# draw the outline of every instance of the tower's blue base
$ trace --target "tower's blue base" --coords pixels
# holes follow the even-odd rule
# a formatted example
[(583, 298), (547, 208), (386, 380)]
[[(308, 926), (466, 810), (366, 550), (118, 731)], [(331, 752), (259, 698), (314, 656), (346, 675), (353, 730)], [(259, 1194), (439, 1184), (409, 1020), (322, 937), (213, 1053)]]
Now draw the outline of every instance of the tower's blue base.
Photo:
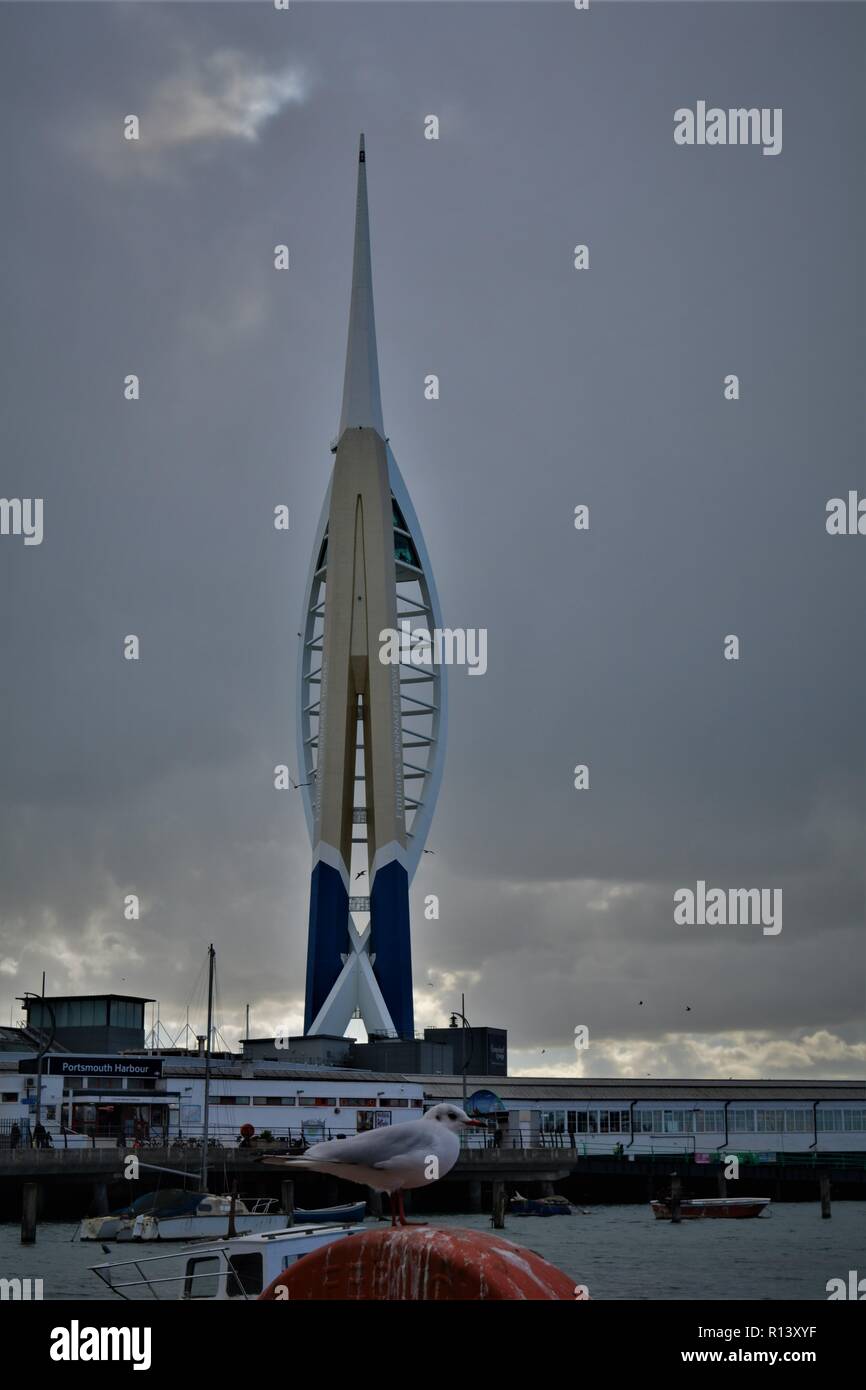
[(414, 1020), (408, 886), (407, 870), (395, 859), (376, 872), (371, 893), (371, 953), (375, 955), (373, 969), (398, 1035), (410, 1039), (414, 1037)]
[(320, 860), (314, 867), (311, 878), (304, 1031), (308, 1032), (338, 977), (342, 968), (342, 956), (350, 949), (348, 933), (348, 892), (338, 870)]

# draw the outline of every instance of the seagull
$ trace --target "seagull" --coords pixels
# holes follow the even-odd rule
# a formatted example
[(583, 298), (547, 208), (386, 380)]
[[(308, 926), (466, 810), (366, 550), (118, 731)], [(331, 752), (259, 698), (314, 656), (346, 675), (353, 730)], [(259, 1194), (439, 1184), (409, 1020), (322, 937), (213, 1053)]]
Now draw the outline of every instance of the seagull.
[(435, 855), (436, 852), (431, 850), (425, 849), (424, 848), (423, 853), (423, 854), (428, 855)]
[(303, 783), (299, 783), (295, 782), (290, 773), (289, 775), (289, 779), (293, 789), (299, 789), (299, 788), (311, 785), (310, 781)]
[(686, 1006), (685, 1012), (686, 1011), (688, 1012), (691, 1011), (691, 1006)]
[(456, 1105), (444, 1103), (433, 1107), (420, 1119), (364, 1132), (342, 1141), (331, 1140), (314, 1144), (299, 1158), (279, 1157), (265, 1158), (264, 1163), (294, 1169), (320, 1172), (390, 1194), (392, 1226), (414, 1224), (406, 1221), (402, 1190), (421, 1187), (444, 1176), (454, 1167), (460, 1152), (460, 1125), (483, 1126)]
[(366, 871), (362, 869), (362, 870), (357, 873), (356, 872), (355, 879), (356, 881), (366, 873)]
[(639, 1006), (643, 1006), (644, 1002), (642, 999), (640, 1002), (639, 1000)]

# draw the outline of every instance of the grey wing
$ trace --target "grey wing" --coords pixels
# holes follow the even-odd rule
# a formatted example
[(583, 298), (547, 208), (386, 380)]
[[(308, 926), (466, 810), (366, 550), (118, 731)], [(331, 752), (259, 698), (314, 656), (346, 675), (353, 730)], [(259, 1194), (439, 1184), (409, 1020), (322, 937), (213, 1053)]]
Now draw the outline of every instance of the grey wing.
[(419, 1122), (404, 1122), (385, 1128), (371, 1130), (344, 1140), (323, 1141), (310, 1147), (302, 1157), (309, 1159), (343, 1163), (376, 1166), (417, 1146), (418, 1138), (416, 1131)]

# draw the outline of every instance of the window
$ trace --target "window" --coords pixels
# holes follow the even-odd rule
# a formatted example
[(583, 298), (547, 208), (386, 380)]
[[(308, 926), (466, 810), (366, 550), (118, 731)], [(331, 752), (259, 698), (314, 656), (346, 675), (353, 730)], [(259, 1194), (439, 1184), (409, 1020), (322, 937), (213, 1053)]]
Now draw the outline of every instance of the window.
[(644, 1111), (637, 1111), (635, 1115), (635, 1131), (643, 1133), (652, 1133), (653, 1127), (653, 1112), (649, 1110)]
[(730, 1109), (729, 1114), (729, 1132), (734, 1133), (755, 1133), (755, 1111), (751, 1109)]
[(211, 1105), (226, 1106), (249, 1106), (251, 1102), (249, 1096), (239, 1096), (210, 1093), (209, 1100)]
[(228, 1258), (230, 1269), (227, 1280), (226, 1294), (229, 1298), (247, 1295), (257, 1295), (263, 1291), (262, 1258), (261, 1254), (236, 1254)]
[(564, 1133), (565, 1129), (565, 1111), (561, 1110), (550, 1110), (539, 1112), (539, 1127), (542, 1133), (548, 1134)]
[(17, 1090), (12, 1092), (3, 1092), (0, 1096), (0, 1100), (4, 1103), (18, 1103), (18, 1094)]
[(409, 536), (405, 536), (395, 530), (394, 537), (394, 548), (395, 560), (400, 563), (412, 566), (420, 570), (420, 562), (414, 544)]
[(778, 1110), (757, 1109), (756, 1113), (757, 1133), (772, 1133), (783, 1132), (784, 1126), (784, 1111)]
[(336, 1099), (332, 1097), (314, 1097), (304, 1096), (299, 1098), (299, 1104), (308, 1107), (334, 1107), (336, 1104)]
[[(408, 1108), (409, 1103), (407, 1099), (398, 1098), (394, 1099), (380, 1098), (379, 1103), (379, 1107), (398, 1108)], [(329, 1101), (328, 1104), (334, 1104), (334, 1101)]]
[(376, 1098), (365, 1097), (363, 1098), (340, 1098), (338, 1104), (342, 1107), (353, 1107), (376, 1108), (377, 1103)]
[(187, 1260), (183, 1299), (215, 1298), (219, 1291), (220, 1258), (212, 1256)]
[(817, 1109), (817, 1132), (840, 1132), (843, 1128), (841, 1109), (826, 1109), (820, 1104)]
[(785, 1113), (785, 1130), (789, 1133), (807, 1133), (812, 1131), (812, 1112), (805, 1109), (787, 1109)]
[(123, 1077), (116, 1077), (104, 1076), (106, 1077), (93, 1078), (94, 1088), (103, 1091), (117, 1091), (123, 1089)]
[(862, 1109), (847, 1109), (842, 1113), (844, 1114), (845, 1128), (846, 1132), (862, 1132), (866, 1127), (866, 1110)]

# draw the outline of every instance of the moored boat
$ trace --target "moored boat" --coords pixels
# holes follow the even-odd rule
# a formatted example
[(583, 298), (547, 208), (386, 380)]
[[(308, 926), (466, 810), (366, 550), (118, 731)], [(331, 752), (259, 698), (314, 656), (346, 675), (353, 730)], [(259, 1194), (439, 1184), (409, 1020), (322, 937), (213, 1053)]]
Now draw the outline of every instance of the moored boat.
[(366, 1212), (366, 1201), (357, 1202), (315, 1209), (295, 1208), (294, 1213), (294, 1224), (319, 1225), (334, 1223), (338, 1224), (363, 1222)]
[[(740, 1198), (681, 1199), (680, 1204), (681, 1219), (719, 1218), (728, 1219), (742, 1219), (759, 1217), (770, 1203), (771, 1198)], [(656, 1219), (671, 1220), (673, 1215), (671, 1203), (669, 1199), (652, 1201), (650, 1205)]]
[(556, 1196), (541, 1198), (527, 1198), (516, 1193), (509, 1201), (507, 1210), (509, 1215), (520, 1216), (528, 1216), (533, 1215), (545, 1217), (572, 1214), (572, 1208), (567, 1199), (561, 1196)]
[(365, 1227), (348, 1224), (285, 1228), (265, 1234), (243, 1235), (204, 1245), (197, 1244), (165, 1254), (140, 1256), (135, 1259), (106, 1263), (92, 1267), (92, 1271), (109, 1290), (128, 1301), (177, 1300), (241, 1301), (255, 1299), (278, 1277), (303, 1257), (347, 1236), (363, 1233)]
[[(200, 1192), (165, 1191), (143, 1195), (128, 1207), (102, 1217), (87, 1218), (81, 1222), (78, 1235), (81, 1241), (116, 1241), (120, 1243), (136, 1241), (212, 1239), (227, 1235), (232, 1197)], [(277, 1209), (276, 1198), (248, 1198), (235, 1200), (234, 1229), (236, 1234), (250, 1234), (282, 1229), (286, 1224), (286, 1216)]]

